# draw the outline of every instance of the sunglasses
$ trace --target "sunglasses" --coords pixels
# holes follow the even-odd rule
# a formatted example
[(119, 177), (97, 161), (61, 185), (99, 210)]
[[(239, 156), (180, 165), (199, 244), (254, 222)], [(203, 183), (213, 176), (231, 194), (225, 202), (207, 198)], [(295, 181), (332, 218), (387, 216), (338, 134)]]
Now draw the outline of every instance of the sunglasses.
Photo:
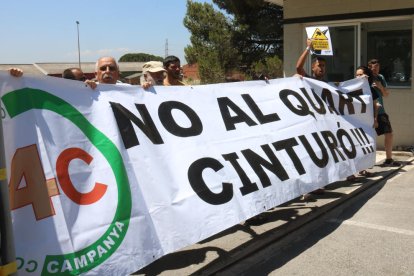
[(117, 71), (117, 67), (113, 65), (107, 65), (99, 67), (99, 70), (102, 71), (106, 71), (107, 69), (108, 67), (109, 69), (109, 71), (114, 72), (112, 71)]
[(87, 77), (83, 76), (77, 80), (81, 81), (85, 81), (87, 79), (85, 78)]

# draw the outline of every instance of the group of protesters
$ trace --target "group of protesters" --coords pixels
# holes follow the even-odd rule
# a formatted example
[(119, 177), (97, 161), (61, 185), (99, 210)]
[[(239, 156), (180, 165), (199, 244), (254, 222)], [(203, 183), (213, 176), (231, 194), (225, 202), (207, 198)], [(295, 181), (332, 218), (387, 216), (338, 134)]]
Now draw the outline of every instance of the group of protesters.
[[(367, 66), (359, 66), (355, 73), (355, 77), (360, 78), (367, 78), (370, 85), (372, 96), (374, 103), (374, 125), (377, 135), (384, 135), (384, 144), (386, 155), (386, 159), (383, 164), (383, 166), (401, 166), (398, 162), (394, 161), (392, 157), (393, 137), (393, 133), (390, 120), (388, 115), (385, 111), (383, 98), (390, 95), (385, 78), (380, 73), (380, 63), (378, 59), (372, 59), (368, 61)], [(313, 48), (312, 39), (307, 39), (307, 45), (304, 51), (297, 61), (296, 70), (299, 75), (313, 78), (318, 80), (325, 81), (326, 65), (326, 60), (320, 56), (315, 56), (312, 60), (311, 67), (312, 75), (308, 76), (304, 70), (304, 66), (306, 59)]]
[[(384, 145), (386, 156), (386, 158), (382, 166), (400, 166), (401, 164), (392, 158), (393, 136), (393, 132), (390, 120), (388, 115), (385, 111), (383, 98), (389, 96), (389, 92), (387, 86), (384, 76), (379, 73), (380, 69), (380, 64), (378, 59), (372, 59), (368, 61), (367, 66), (360, 66), (356, 69), (355, 76), (357, 78), (366, 78), (370, 86), (373, 100), (374, 120), (374, 124), (373, 126), (378, 136), (384, 135)], [(325, 81), (326, 65), (326, 60), (320, 56), (313, 56), (311, 63), (311, 75), (308, 75), (304, 69), (304, 65), (309, 55), (313, 50), (313, 39), (307, 39), (306, 45), (305, 49), (299, 58), (296, 65), (296, 72), (301, 77), (308, 77), (316, 79), (316, 80)], [(366, 170), (358, 172), (359, 175), (367, 177), (372, 176), (372, 174)], [(348, 181), (352, 181), (356, 179), (355, 175), (352, 175), (346, 178)], [(324, 189), (319, 189), (311, 193), (320, 194), (324, 192)], [(303, 199), (308, 198), (309, 194), (302, 196)]]
[[(400, 164), (392, 159), (393, 133), (390, 120), (388, 115), (385, 111), (383, 98), (389, 96), (389, 93), (385, 79), (380, 73), (380, 64), (377, 59), (373, 59), (368, 62), (367, 66), (359, 66), (355, 73), (355, 77), (367, 78), (370, 85), (374, 106), (374, 127), (378, 135), (384, 135), (384, 144), (386, 155), (386, 159), (382, 166), (399, 166)], [(182, 80), (182, 68), (179, 58), (175, 56), (167, 56), (162, 62), (158, 61), (150, 61), (145, 63), (142, 68), (143, 72), (140, 80), (141, 86), (145, 89), (157, 85), (172, 86), (185, 84)], [(86, 79), (85, 75), (80, 68), (69, 68), (65, 70), (62, 75), (63, 78), (75, 80), (84, 82), (94, 90), (99, 83), (108, 84), (123, 84), (120, 81), (120, 72), (119, 65), (113, 57), (102, 57), (97, 60), (95, 68), (95, 79), (90, 80)], [(307, 39), (305, 49), (299, 58), (296, 65), (296, 72), (301, 77), (308, 77), (325, 82), (326, 64), (326, 60), (322, 57), (317, 55), (312, 58), (311, 65), (311, 75), (308, 75), (304, 69), (304, 65), (310, 53), (313, 52), (313, 39)], [(10, 68), (10, 74), (16, 77), (23, 76), (23, 71), (17, 68)], [(371, 174), (365, 170), (358, 173), (364, 176), (370, 176)], [(355, 176), (350, 176), (347, 180), (353, 180)]]
[[(360, 78), (367, 78), (370, 86), (373, 100), (374, 118), (374, 127), (378, 135), (384, 135), (385, 139), (384, 146), (385, 144), (386, 159), (383, 166), (400, 166), (400, 163), (394, 161), (392, 157), (392, 153), (393, 133), (389, 117), (385, 111), (383, 97), (390, 96), (385, 79), (379, 72), (380, 68), (380, 64), (377, 59), (373, 59), (368, 62), (367, 66), (359, 66), (356, 70), (355, 77)], [(167, 86), (186, 85), (182, 80), (182, 70), (180, 60), (175, 56), (168, 56), (162, 62), (158, 61), (150, 61), (143, 64), (142, 73), (140, 80), (141, 87), (145, 89), (159, 85)], [(86, 79), (85, 75), (80, 68), (69, 68), (63, 71), (62, 77), (66, 79), (70, 79), (84, 82), (94, 90), (99, 83), (106, 84), (123, 84), (120, 80), (120, 72), (119, 65), (113, 57), (102, 57), (97, 60), (95, 68), (95, 78), (91, 80)], [(306, 48), (299, 58), (296, 65), (296, 71), (299, 77), (309, 77), (321, 81), (325, 81), (326, 65), (326, 60), (320, 56), (314, 56), (311, 61), (311, 73), (309, 76), (304, 69), (305, 62), (313, 51), (313, 40), (307, 39)], [(245, 221), (249, 224), (261, 223), (266, 217), (259, 215)], [(13, 68), (9, 70), (11, 75), (18, 77), (23, 76), (23, 71), (17, 68)], [(359, 175), (368, 177), (373, 174), (365, 170), (359, 172)], [(319, 194), (324, 193), (324, 187), (310, 193)], [(347, 178), (348, 181), (353, 181), (356, 177), (352, 175)], [(306, 199), (310, 197), (310, 194), (304, 194), (301, 199)]]
[[(168, 56), (162, 61), (152, 61), (146, 62), (143, 66), (143, 73), (141, 79), (141, 86), (146, 89), (155, 85), (173, 86), (186, 84), (182, 81), (182, 69), (180, 59), (175, 56)], [(91, 80), (87, 79), (81, 68), (74, 67), (65, 69), (62, 74), (62, 78), (80, 81), (84, 82), (93, 89), (95, 89), (99, 83), (108, 84), (123, 84), (120, 80), (120, 71), (119, 66), (114, 57), (102, 57), (97, 60), (95, 67), (95, 78)], [(8, 70), (12, 76), (19, 77), (23, 75), (23, 71), (18, 68), (12, 68)]]

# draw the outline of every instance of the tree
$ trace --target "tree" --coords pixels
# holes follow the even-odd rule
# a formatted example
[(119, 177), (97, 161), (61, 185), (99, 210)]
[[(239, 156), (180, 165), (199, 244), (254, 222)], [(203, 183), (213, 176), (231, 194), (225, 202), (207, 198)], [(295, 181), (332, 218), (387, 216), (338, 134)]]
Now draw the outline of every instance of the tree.
[(270, 56), (279, 56), (281, 59), (283, 55), (283, 26), (282, 22), (283, 16), (283, 8), (279, 6), (270, 3), (263, 0), (212, 0), (219, 8), (224, 10), (233, 17), (234, 32), (233, 37), (233, 44), (242, 55), (243, 63), (249, 65)]
[(129, 53), (120, 57), (119, 62), (139, 62), (158, 61), (163, 61), (163, 59), (162, 57), (144, 53)]
[(272, 56), (274, 57), (268, 57), (261, 61), (260, 61), (253, 63), (251, 67), (253, 72), (252, 72), (257, 78), (261, 75), (267, 76), (269, 78), (276, 78), (283, 77), (283, 62), (276, 56)]
[[(186, 59), (190, 63), (199, 63), (199, 71), (202, 83), (223, 81), (226, 73), (237, 70), (242, 70), (246, 73), (257, 70), (256, 66), (273, 66), (273, 62), (280, 61), (283, 51), (283, 27), (282, 22), (283, 8), (261, 0), (212, 0), (218, 7), (226, 12), (227, 18), (222, 12), (215, 10), (211, 4), (203, 3), (197, 3), (187, 0), (187, 13), (183, 23), (191, 33), (191, 44), (185, 48)], [(266, 71), (273, 72), (276, 68), (267, 68)], [(281, 75), (279, 71), (276, 75)]]
[(184, 21), (184, 25), (191, 33), (190, 40), (192, 44), (185, 48), (185, 53), (186, 59), (190, 64), (194, 63), (198, 63), (201, 83), (211, 83), (224, 82), (225, 78), (225, 73), (230, 69), (236, 67), (240, 59), (238, 53), (232, 48), (232, 36), (233, 30), (230, 22), (222, 13), (215, 10), (211, 4), (194, 2), (187, 0), (187, 12)]

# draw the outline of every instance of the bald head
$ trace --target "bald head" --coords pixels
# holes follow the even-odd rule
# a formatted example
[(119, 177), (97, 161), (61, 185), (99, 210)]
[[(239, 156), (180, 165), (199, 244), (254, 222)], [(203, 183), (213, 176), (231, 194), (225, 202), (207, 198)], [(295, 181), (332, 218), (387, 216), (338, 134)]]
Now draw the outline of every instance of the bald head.
[(97, 79), (99, 83), (112, 84), (116, 84), (119, 79), (120, 75), (119, 69), (118, 65), (116, 61), (113, 57), (100, 57), (96, 63), (95, 72), (96, 79)]

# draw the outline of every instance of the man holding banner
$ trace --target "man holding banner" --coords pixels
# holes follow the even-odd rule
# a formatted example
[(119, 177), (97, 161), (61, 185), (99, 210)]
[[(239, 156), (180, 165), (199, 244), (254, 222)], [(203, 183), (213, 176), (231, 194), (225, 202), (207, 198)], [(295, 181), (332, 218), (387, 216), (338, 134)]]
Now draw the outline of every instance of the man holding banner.
[(296, 65), (296, 70), (298, 74), (304, 77), (309, 77), (322, 81), (324, 81), (324, 77), (326, 72), (326, 63), (325, 59), (319, 56), (314, 57), (312, 60), (311, 66), (312, 74), (311, 76), (307, 75), (306, 71), (304, 69), (304, 65), (309, 54), (312, 50), (312, 39), (308, 38), (307, 41), (307, 46), (302, 54), (299, 58)]
[[(306, 42), (307, 46), (302, 54), (299, 58), (296, 65), (296, 69), (297, 73), (303, 77), (310, 77), (320, 81), (324, 81), (324, 78), (326, 70), (326, 63), (325, 59), (319, 56), (317, 56), (313, 58), (311, 64), (312, 76), (307, 75), (306, 71), (304, 69), (304, 65), (309, 54), (313, 49), (312, 43), (312, 39), (308, 38)], [(323, 194), (324, 192), (324, 188), (320, 188), (312, 192), (312, 193), (317, 194)], [(306, 200), (309, 196), (309, 194), (306, 194), (301, 197)]]

